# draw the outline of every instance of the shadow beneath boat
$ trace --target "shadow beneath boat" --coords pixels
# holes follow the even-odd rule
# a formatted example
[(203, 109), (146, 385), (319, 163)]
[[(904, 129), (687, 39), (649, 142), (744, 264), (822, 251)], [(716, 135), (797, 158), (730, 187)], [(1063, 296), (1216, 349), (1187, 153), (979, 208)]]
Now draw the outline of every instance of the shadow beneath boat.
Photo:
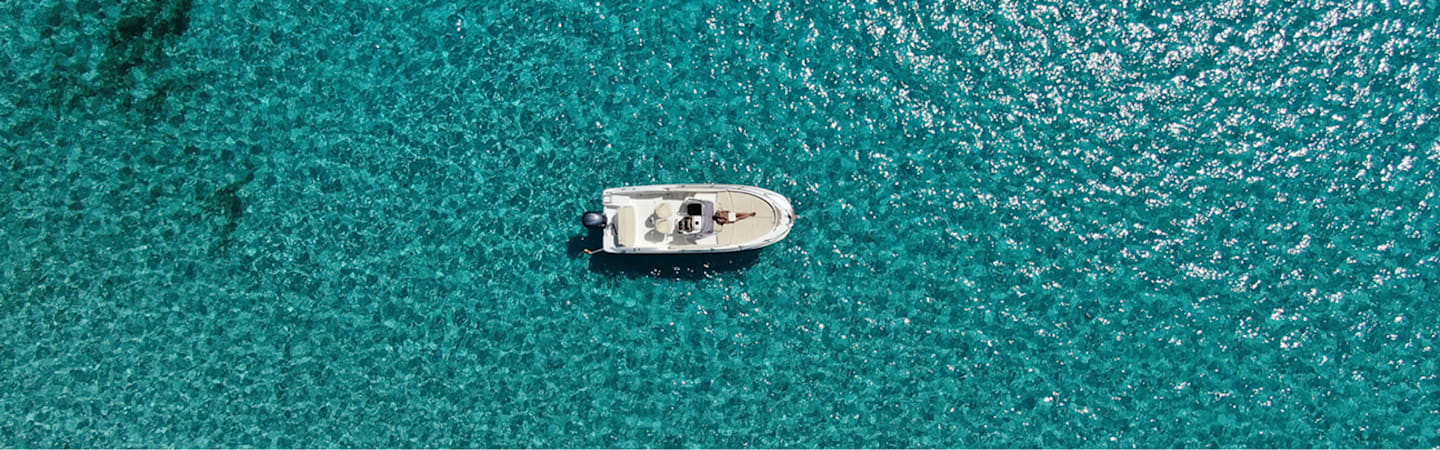
[(742, 271), (754, 265), (758, 260), (763, 249), (729, 253), (674, 255), (624, 255), (604, 253), (591, 254), (589, 267), (592, 272), (608, 275), (620, 275), (632, 278), (646, 277), (694, 280), (709, 278), (719, 273)]
[[(695, 280), (709, 278), (719, 273), (743, 271), (757, 263), (763, 249), (726, 253), (670, 255), (650, 255), (640, 254), (624, 255), (599, 252), (589, 255), (589, 270), (598, 274), (613, 276), (617, 275), (632, 278), (648, 277), (653, 278)], [(594, 232), (584, 235), (578, 235), (571, 238), (567, 244), (567, 255), (573, 258), (584, 256), (584, 250), (589, 249), (594, 250), (602, 247), (600, 232)]]

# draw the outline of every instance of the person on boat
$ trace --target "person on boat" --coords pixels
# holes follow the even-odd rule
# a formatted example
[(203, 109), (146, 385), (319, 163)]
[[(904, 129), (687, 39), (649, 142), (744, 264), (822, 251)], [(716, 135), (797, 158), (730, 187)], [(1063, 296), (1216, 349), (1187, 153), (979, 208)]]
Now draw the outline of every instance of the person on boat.
[(726, 210), (716, 212), (713, 219), (718, 224), (723, 225), (739, 221), (757, 215), (753, 212), (745, 213), (736, 213)]

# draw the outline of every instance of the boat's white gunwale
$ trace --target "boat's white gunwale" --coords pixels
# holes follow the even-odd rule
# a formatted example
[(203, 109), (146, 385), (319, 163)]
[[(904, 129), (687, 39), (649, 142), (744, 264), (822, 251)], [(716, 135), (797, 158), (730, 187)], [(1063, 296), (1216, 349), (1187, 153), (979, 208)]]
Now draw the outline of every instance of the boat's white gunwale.
[[(784, 239), (793, 228), (795, 218), (793, 208), (788, 198), (771, 190), (745, 185), (719, 184), (667, 184), (623, 187), (604, 189), (605, 214), (608, 220), (603, 235), (603, 252), (619, 254), (699, 254), (736, 252), (762, 248)], [(752, 195), (759, 198), (775, 210), (777, 223), (773, 229), (755, 240), (737, 244), (717, 247), (695, 248), (646, 247), (624, 247), (616, 245), (616, 215), (620, 209), (627, 205), (616, 202), (616, 197), (631, 197), (650, 193), (661, 194), (678, 192), (687, 193), (737, 192)]]

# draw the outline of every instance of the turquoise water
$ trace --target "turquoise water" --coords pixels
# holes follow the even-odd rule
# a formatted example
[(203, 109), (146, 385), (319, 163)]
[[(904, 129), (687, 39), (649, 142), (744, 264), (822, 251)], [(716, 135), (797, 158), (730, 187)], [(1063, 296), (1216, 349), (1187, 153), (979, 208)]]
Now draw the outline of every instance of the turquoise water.
[[(44, 0), (0, 2), (0, 296), (0, 447), (314, 447), (922, 447), (1431, 447), (1440, 445), (1440, 269), (1440, 139), (1440, 14), (1434, 1), (980, 2), (389, 2)], [(790, 196), (802, 218), (790, 238), (761, 252), (706, 258), (589, 257), (579, 250), (598, 246), (577, 222), (605, 187), (669, 182), (751, 183)]]

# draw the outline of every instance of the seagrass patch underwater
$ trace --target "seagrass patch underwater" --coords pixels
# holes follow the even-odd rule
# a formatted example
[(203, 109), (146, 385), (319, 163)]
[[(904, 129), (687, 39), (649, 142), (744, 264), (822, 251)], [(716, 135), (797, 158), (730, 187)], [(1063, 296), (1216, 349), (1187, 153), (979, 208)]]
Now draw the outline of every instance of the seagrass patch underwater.
[[(1440, 10), (1423, 1), (997, 1), (385, 2), (43, 0), (0, 5), (0, 282), (0, 447), (1432, 447), (1440, 444), (1440, 303), (1440, 217), (1437, 213)], [(752, 184), (790, 196), (801, 218), (789, 238), (762, 251), (700, 258), (586, 256), (595, 243), (576, 220), (608, 187), (681, 182)]]

